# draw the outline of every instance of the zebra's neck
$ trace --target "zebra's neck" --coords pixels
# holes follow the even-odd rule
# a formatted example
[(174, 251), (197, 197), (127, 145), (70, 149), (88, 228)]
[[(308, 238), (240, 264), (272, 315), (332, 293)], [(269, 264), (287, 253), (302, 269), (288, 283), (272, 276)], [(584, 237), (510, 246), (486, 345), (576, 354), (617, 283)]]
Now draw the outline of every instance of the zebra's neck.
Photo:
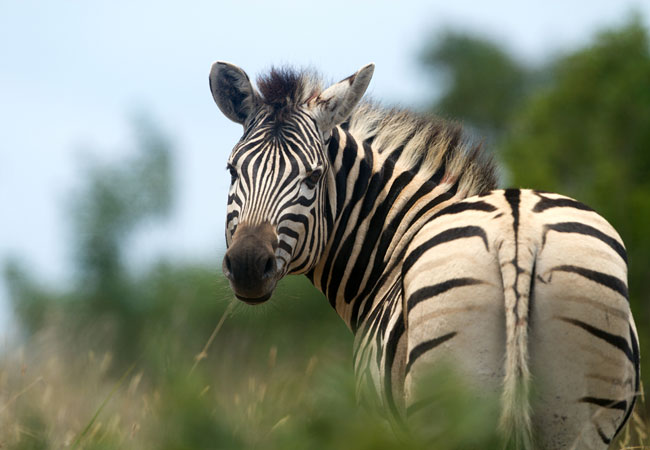
[(431, 155), (420, 149), (420, 159), (410, 146), (417, 139), (435, 147), (430, 135), (424, 140), (412, 133), (386, 144), (387, 139), (376, 132), (362, 140), (353, 134), (354, 129), (335, 128), (330, 140), (328, 150), (331, 166), (329, 182), (330, 223), (329, 240), (322, 257), (308, 276), (327, 297), (332, 305), (352, 330), (356, 331), (365, 318), (381, 301), (382, 287), (392, 284), (399, 275), (403, 253), (412, 237), (436, 211), (452, 202), (473, 194), (472, 187), (479, 185), (463, 175), (460, 153), (449, 151), (450, 145), (459, 145), (459, 136), (453, 136), (451, 144), (447, 133), (440, 136), (447, 139), (439, 155)]

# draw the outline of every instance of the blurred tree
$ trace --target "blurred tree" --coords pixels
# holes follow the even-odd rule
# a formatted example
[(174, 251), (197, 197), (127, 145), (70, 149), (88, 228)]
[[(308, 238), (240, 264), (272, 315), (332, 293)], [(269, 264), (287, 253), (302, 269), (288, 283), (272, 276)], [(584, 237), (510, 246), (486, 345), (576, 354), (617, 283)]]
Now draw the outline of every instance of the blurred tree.
[[(67, 292), (60, 292), (44, 287), (15, 259), (5, 263), (5, 275), (15, 310), (27, 332), (36, 332), (56, 315), (68, 325), (87, 326), (110, 320), (114, 336), (123, 343), (137, 342), (134, 337), (142, 327), (142, 315), (147, 313), (139, 303), (142, 296), (137, 282), (127, 275), (125, 253), (131, 237), (143, 223), (164, 217), (169, 211), (172, 203), (172, 179), (171, 146), (169, 139), (146, 118), (140, 117), (135, 122), (136, 152), (128, 161), (109, 164), (92, 163), (88, 166), (80, 188), (71, 198), (71, 216), (73, 264), (77, 278), (74, 288)], [(124, 350), (134, 349), (133, 345), (123, 345)]]
[(438, 78), (442, 76), (443, 93), (432, 108), (436, 113), (455, 118), (461, 118), (469, 122), (483, 133), (498, 134), (506, 127), (513, 112), (520, 105), (526, 93), (530, 91), (537, 76), (536, 72), (520, 63), (498, 44), (485, 38), (450, 30), (446, 30), (441, 36), (435, 38), (430, 45), (426, 47), (420, 58), (422, 65)]
[[(217, 270), (218, 263), (207, 265), (158, 261), (132, 273), (126, 260), (128, 247), (142, 227), (163, 219), (170, 211), (173, 199), (172, 166), (172, 147), (165, 135), (148, 120), (141, 118), (135, 122), (136, 141), (132, 155), (111, 164), (88, 163), (79, 187), (70, 197), (71, 229), (69, 244), (72, 248), (75, 276), (69, 289), (60, 291), (44, 285), (16, 259), (5, 262), (4, 272), (14, 309), (27, 334), (34, 334), (49, 325), (68, 333), (68, 338), (77, 341), (79, 336), (84, 336), (82, 347), (113, 351), (118, 372), (139, 356), (152, 368), (152, 378), (169, 365), (168, 355), (161, 354), (160, 348), (198, 352), (233, 296), (227, 281)], [(243, 307), (228, 321), (221, 334), (236, 336), (232, 340), (247, 349), (241, 353), (249, 357), (267, 353), (271, 344), (291, 348), (307, 360), (313, 351), (330, 343), (348, 354), (351, 338), (323, 296), (303, 277), (291, 277), (280, 284), (271, 308), (259, 307), (253, 312)]]
[(537, 92), (518, 113), (502, 145), (502, 154), (512, 174), (514, 184), (561, 192), (575, 197), (593, 207), (615, 226), (625, 241), (629, 253), (630, 294), (639, 329), (646, 343), (650, 309), (646, 300), (650, 297), (650, 267), (648, 263), (650, 252), (650, 151), (650, 58), (648, 32), (637, 18), (620, 29), (600, 33), (589, 47), (558, 59), (552, 67), (553, 82), (548, 88)]
[(63, 303), (63, 298), (44, 287), (35, 279), (18, 259), (11, 258), (4, 263), (4, 271), (3, 275), (6, 281), (9, 293), (9, 298), (12, 303), (14, 311), (18, 317), (23, 328), (23, 332), (30, 334), (39, 329), (47, 320), (52, 311), (51, 308), (53, 302)]
[(96, 303), (96, 307), (112, 309), (132, 301), (123, 290), (126, 282), (124, 253), (130, 237), (140, 224), (149, 220), (164, 217), (170, 210), (172, 194), (171, 149), (170, 141), (147, 120), (141, 118), (136, 125), (137, 152), (130, 161), (120, 162), (116, 165), (91, 165), (85, 177), (85, 184), (73, 199), (73, 241), (76, 271), (79, 277), (79, 284), (89, 300)]
[[(449, 31), (427, 48), (421, 62), (436, 74), (441, 71), (447, 77), (442, 95), (431, 109), (462, 119), (494, 139), (497, 157), (505, 162), (509, 184), (563, 193), (589, 204), (611, 222), (621, 235), (628, 249), (630, 297), (643, 349), (650, 345), (650, 304), (646, 301), (650, 296), (650, 263), (650, 235), (647, 230), (650, 223), (650, 83), (650, 56), (648, 31), (636, 16), (619, 28), (598, 33), (590, 45), (550, 61), (543, 67), (529, 67), (518, 61), (500, 46), (491, 41)], [(641, 374), (647, 378), (650, 371), (646, 369)]]

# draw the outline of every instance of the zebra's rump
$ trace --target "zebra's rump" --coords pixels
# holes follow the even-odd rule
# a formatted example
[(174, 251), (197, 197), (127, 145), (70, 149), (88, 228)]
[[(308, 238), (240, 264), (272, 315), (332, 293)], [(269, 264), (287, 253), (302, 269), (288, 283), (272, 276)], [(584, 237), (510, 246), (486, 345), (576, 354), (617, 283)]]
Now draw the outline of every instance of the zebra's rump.
[[(503, 409), (526, 417), (517, 420), (520, 427), (530, 426), (541, 448), (561, 448), (578, 443), (577, 447), (604, 448), (618, 431), (632, 409), (639, 382), (639, 356), (636, 332), (627, 297), (627, 265), (624, 246), (616, 231), (599, 215), (579, 202), (562, 196), (526, 190), (505, 190), (466, 199), (441, 211), (419, 231), (410, 244), (402, 273), (406, 350), (404, 385), (407, 407), (418, 402), (419, 381), (431, 367), (447, 360), (478, 392), (503, 392)], [(515, 397), (520, 385), (526, 393), (525, 399)], [(512, 393), (506, 392), (512, 382)]]

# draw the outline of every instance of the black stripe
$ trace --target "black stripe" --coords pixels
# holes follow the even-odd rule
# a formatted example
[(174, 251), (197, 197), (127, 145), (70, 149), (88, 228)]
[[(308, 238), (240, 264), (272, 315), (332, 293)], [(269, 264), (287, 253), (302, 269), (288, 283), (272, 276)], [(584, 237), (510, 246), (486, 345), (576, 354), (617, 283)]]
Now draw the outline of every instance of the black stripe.
[[(384, 270), (382, 275), (373, 288), (367, 296), (373, 298), (377, 296), (381, 288), (397, 267), (402, 265), (402, 278), (404, 274), (402, 262), (404, 259), (408, 250), (408, 246), (404, 246), (398, 256), (393, 258), (393, 264)], [(439, 204), (452, 198), (456, 194), (458, 186), (458, 180), (449, 190), (437, 196), (420, 209), (415, 216), (411, 219), (410, 224), (415, 224), (421, 219), (424, 214), (428, 213)], [(351, 317), (351, 326), (354, 331), (359, 323), (363, 323), (367, 311), (358, 316), (359, 307), (355, 301), (353, 308), (353, 313)], [(427, 220), (432, 220), (432, 216)]]
[(520, 212), (519, 214), (520, 195), (521, 193), (519, 189), (508, 189), (504, 191), (504, 195), (511, 209), (513, 217), (513, 229), (515, 236), (515, 253), (518, 249), (518, 238), (519, 218)]
[(639, 348), (638, 343), (633, 331), (631, 323), (629, 326), (629, 332), (632, 349), (632, 353), (634, 357), (635, 376), (636, 380), (635, 385), (635, 391), (630, 403), (629, 407), (623, 419), (619, 424), (617, 429), (614, 434), (614, 437), (618, 435), (625, 425), (631, 414), (634, 408), (636, 401), (636, 399), (640, 392), (640, 359)]
[(515, 278), (513, 286), (513, 289), (515, 297), (515, 304), (512, 311), (515, 317), (515, 323), (519, 323), (518, 310), (518, 305), (521, 295), (518, 290), (519, 286), (518, 282), (519, 276), (522, 271), (519, 265), (518, 256), (519, 246), (518, 241), (519, 219), (520, 214), (519, 210), (521, 190), (517, 189), (505, 189), (504, 195), (511, 209), (513, 220), (513, 227), (515, 251), (514, 258), (512, 262), (515, 267)]
[[(391, 266), (383, 270), (383, 275), (374, 284), (374, 286), (367, 286), (363, 293), (364, 296), (372, 298), (378, 295), (379, 291), (386, 281), (397, 267), (404, 259), (409, 246), (404, 246), (400, 253), (397, 257), (392, 258), (394, 262)], [(456, 193), (458, 186), (458, 180), (449, 190), (437, 196), (423, 207), (418, 212), (409, 223), (414, 224), (418, 222), (425, 213), (430, 212), (437, 205), (452, 198)], [(363, 323), (367, 311), (359, 315), (359, 305), (356, 301), (353, 306), (353, 311), (351, 317), (351, 326), (354, 331), (359, 323)], [(368, 288), (371, 288), (369, 292), (368, 294)], [(404, 274), (402, 269), (402, 275)]]
[(536, 204), (532, 211), (536, 213), (539, 213), (551, 208), (560, 207), (568, 207), (581, 210), (589, 211), (593, 211), (593, 209), (582, 203), (572, 199), (568, 198), (561, 198), (553, 199), (542, 195), (538, 192), (535, 193), (540, 197), (540, 201)]
[[(380, 323), (379, 316), (380, 313), (384, 311), (380, 304), (376, 306), (372, 311), (363, 329), (355, 328), (354, 333), (356, 336), (359, 332), (366, 336), (370, 336), (374, 335)], [(362, 349), (360, 345), (353, 348), (353, 360), (356, 361), (358, 352)], [(365, 352), (367, 346), (363, 348)]]
[(565, 233), (574, 233), (586, 235), (594, 237), (602, 241), (615, 250), (627, 264), (627, 256), (626, 251), (622, 244), (614, 238), (591, 226), (577, 222), (564, 222), (546, 225), (545, 224), (543, 236), (542, 246), (544, 246), (546, 239), (546, 234), (550, 231), (555, 231)]
[[(415, 224), (421, 219), (424, 214), (431, 212), (432, 209), (439, 204), (452, 198), (456, 194), (458, 187), (458, 180), (449, 190), (437, 196), (433, 199), (417, 212), (410, 222), (411, 224)], [(397, 257), (393, 258), (394, 262), (391, 266), (385, 269), (380, 279), (375, 283), (367, 297), (374, 298), (378, 293), (380, 289), (396, 268), (403, 260), (409, 247), (405, 246)], [(360, 306), (356, 301), (353, 306), (353, 312), (351, 316), (351, 327), (354, 332), (359, 324), (364, 322), (367, 310), (361, 314), (358, 314)], [(340, 274), (344, 273), (347, 268), (342, 266)], [(330, 298), (331, 303), (335, 301)], [(429, 220), (433, 220), (433, 216)]]
[[(394, 161), (390, 161), (390, 156), (382, 167), (381, 171), (371, 175), (370, 180), (365, 186), (365, 193), (360, 191), (358, 200), (362, 203), (355, 225), (348, 224), (343, 231), (352, 229), (339, 248), (338, 255), (333, 262), (335, 273), (327, 287), (327, 293), (331, 302), (336, 302), (336, 298), (344, 273), (349, 270), (350, 257), (358, 234), (358, 230), (360, 226), (373, 209), (381, 192), (386, 184), (386, 180), (391, 178), (394, 167)], [(349, 278), (347, 284), (356, 284), (359, 289), (361, 280)], [(350, 302), (352, 298), (345, 298), (345, 302)]]
[[(388, 328), (388, 324), (399, 307), (401, 312), (401, 296), (395, 295), (401, 286), (401, 283), (395, 283), (381, 301), (382, 316), (377, 320), (379, 323), (378, 328), (379, 332), (375, 333), (376, 339), (375, 339), (377, 351), (376, 356), (377, 356), (376, 361), (377, 367), (381, 367), (383, 355), (388, 353), (387, 347), (384, 346), (384, 337)], [(398, 321), (403, 322), (403, 316), (400, 314)]]
[[(345, 204), (345, 198), (348, 175), (350, 171), (354, 166), (356, 158), (357, 146), (355, 140), (346, 140), (346, 146), (343, 150), (341, 167), (336, 174), (335, 178), (337, 211), (335, 216), (339, 217)], [(337, 130), (335, 128), (329, 145), (330, 160), (334, 162), (336, 159), (336, 152), (338, 152), (340, 143)]]
[[(369, 294), (359, 298), (354, 304), (350, 318), (350, 324), (351, 328), (355, 333), (358, 328), (372, 308), (373, 299), (380, 297), (379, 304), (391, 304), (394, 308), (396, 299), (399, 299), (399, 303), (401, 304), (402, 292), (401, 290), (402, 286), (401, 279), (397, 278), (388, 289), (381, 289), (382, 287), (386, 288), (386, 279), (383, 279), (381, 284), (378, 284)], [(366, 306), (361, 312), (361, 307), (365, 305)], [(379, 309), (378, 307), (374, 309)]]
[[(349, 227), (349, 219), (354, 208), (363, 197), (364, 193), (367, 189), (372, 173), (372, 153), (366, 151), (366, 157), (359, 162), (359, 171), (347, 202), (342, 201), (346, 198), (346, 181), (350, 168), (354, 163), (357, 152), (357, 146), (355, 140), (347, 134), (346, 145), (343, 149), (343, 164), (336, 176), (337, 202), (337, 215), (338, 222), (333, 241), (341, 243)], [(338, 283), (334, 283), (331, 287), (328, 282), (331, 273), (334, 272), (333, 279), (341, 279), (347, 267), (347, 261), (341, 266), (340, 258), (336, 258), (337, 250), (348, 251), (348, 256), (351, 246), (343, 249), (350, 237), (337, 248), (331, 249), (327, 257), (320, 280), (321, 289), (329, 299), (331, 306), (335, 307), (338, 290)], [(330, 146), (330, 158), (334, 153)]]
[(631, 363), (635, 365), (636, 356), (628, 344), (627, 340), (620, 336), (609, 333), (579, 320), (566, 317), (561, 317), (561, 320), (579, 327), (596, 337), (602, 339), (623, 352)]
[(611, 439), (607, 436), (599, 426), (596, 426), (597, 431), (603, 443), (608, 444), (612, 443), (611, 442)]
[(282, 240), (280, 240), (277, 247), (283, 250), (288, 254), (292, 257), (292, 253), (293, 249), (291, 245), (286, 242)]
[(420, 302), (436, 296), (454, 288), (458, 287), (482, 284), (485, 282), (472, 278), (454, 278), (437, 284), (419, 289), (410, 296), (408, 300), (408, 307), (409, 311)]
[[(421, 198), (429, 194), (436, 186), (427, 180), (418, 190), (415, 194), (411, 196), (407, 202), (401, 206), (398, 213), (394, 215), (390, 222), (382, 227), (381, 235), (377, 245), (366, 236), (366, 240), (363, 244), (370, 243), (374, 244), (367, 249), (368, 254), (375, 248), (375, 257), (373, 261), (372, 268), (363, 291), (357, 294), (357, 298), (365, 298), (371, 295), (371, 293), (377, 286), (381, 279), (381, 275), (386, 272), (386, 265), (392, 256), (392, 253), (387, 252), (397, 232), (400, 228), (409, 227), (415, 222), (412, 220), (408, 223), (404, 223), (404, 217)], [(356, 317), (357, 312), (353, 311), (352, 317)], [(373, 226), (371, 221), (370, 230)], [(393, 191), (393, 187), (391, 187), (391, 192)], [(361, 255), (365, 252), (362, 250)]]
[[(414, 218), (411, 221), (411, 223), (416, 223), (421, 217), (427, 213), (429, 213), (438, 205), (453, 198), (456, 194), (458, 189), (459, 183), (458, 179), (450, 188), (449, 190), (437, 196), (418, 211)], [(429, 221), (436, 217), (434, 215), (429, 219)]]
[(536, 270), (537, 258), (535, 258), (531, 271), (530, 281), (528, 293), (529, 293), (528, 308), (528, 314), (527, 323), (530, 330), (534, 326), (533, 321), (533, 317), (534, 317), (532, 313), (535, 308), (536, 296), (534, 295), (535, 289), (536, 274)]
[[(344, 295), (347, 303), (358, 294), (364, 275), (372, 262), (373, 249), (377, 249), (374, 258), (373, 270), (366, 283), (372, 286), (379, 277), (384, 266), (384, 258), (386, 250), (397, 228), (392, 223), (387, 227), (386, 220), (389, 213), (402, 191), (413, 179), (414, 174), (410, 172), (403, 172), (393, 182), (386, 197), (378, 204), (370, 221), (358, 258), (351, 269), (349, 280), (359, 280), (359, 282), (354, 281), (346, 284)], [(382, 239), (382, 234), (387, 232), (391, 236), (387, 239)]]
[(384, 337), (391, 317), (394, 312), (394, 308), (395, 304), (386, 304), (386, 303), (378, 307), (382, 310), (381, 315), (377, 319), (378, 325), (377, 330), (379, 331), (374, 334), (375, 338), (375, 346), (377, 350), (376, 355), (376, 366), (381, 367), (382, 358), (384, 357), (384, 353), (388, 351), (384, 346)]
[(408, 374), (412, 365), (421, 355), (430, 350), (440, 345), (455, 336), (458, 332), (451, 332), (444, 335), (424, 342), (419, 344), (413, 348), (410, 352), (408, 356), (408, 362), (406, 368), (405, 374)]
[(481, 237), (487, 251), (489, 251), (489, 247), (486, 233), (481, 227), (475, 226), (466, 226), (464, 227), (460, 227), (448, 229), (438, 234), (421, 244), (410, 252), (403, 265), (402, 274), (405, 275), (409, 270), (426, 251), (440, 244), (453, 241), (458, 239), (470, 237)]
[(457, 214), (466, 211), (476, 211), (491, 212), (496, 210), (495, 207), (483, 201), (470, 202), (466, 202), (460, 201), (461, 202), (454, 203), (444, 208), (434, 215), (433, 218), (434, 219), (443, 215), (452, 214)]
[(294, 224), (301, 224), (304, 229), (307, 230), (309, 226), (309, 221), (308, 217), (301, 214), (290, 213), (286, 213), (279, 217), (278, 222), (282, 223), (282, 222), (286, 221), (290, 222)]
[(579, 400), (581, 402), (588, 403), (603, 407), (610, 409), (615, 409), (623, 411), (627, 410), (627, 402), (624, 400), (620, 400), (620, 401), (603, 398), (591, 397), (584, 397)]
[(640, 355), (638, 343), (633, 329), (631, 324), (629, 324), (629, 331), (630, 339), (632, 347), (632, 352), (634, 356), (634, 360), (636, 380), (635, 390), (636, 394), (640, 392)]
[(597, 271), (571, 265), (561, 265), (550, 270), (555, 271), (561, 271), (575, 273), (617, 292), (627, 299), (629, 299), (628, 294), (628, 290), (625, 282), (614, 276)]
[(285, 235), (296, 240), (298, 240), (299, 236), (299, 233), (288, 227), (284, 226), (281, 226), (277, 231), (278, 235)]
[(393, 414), (394, 419), (401, 423), (399, 413), (393, 397), (392, 384), (392, 370), (398, 343), (405, 330), (404, 320), (400, 314), (393, 328), (385, 345), (386, 357), (384, 371), (384, 389), (388, 405)]

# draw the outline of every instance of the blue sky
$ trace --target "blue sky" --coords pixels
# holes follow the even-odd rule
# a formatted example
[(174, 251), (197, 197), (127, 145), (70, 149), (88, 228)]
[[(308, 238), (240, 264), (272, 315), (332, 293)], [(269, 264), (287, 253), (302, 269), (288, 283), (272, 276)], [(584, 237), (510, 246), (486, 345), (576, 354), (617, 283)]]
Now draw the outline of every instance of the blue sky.
[[(123, 1), (62, 1), (4, 0), (0, 4), (0, 261), (10, 255), (19, 257), (35, 275), (55, 285), (65, 285), (70, 269), (66, 243), (69, 235), (66, 198), (77, 185), (84, 156), (112, 162), (126, 155), (132, 143), (130, 117), (141, 112), (148, 113), (171, 137), (176, 147), (177, 202), (173, 216), (167, 223), (142, 231), (134, 244), (130, 261), (135, 271), (141, 263), (161, 255), (213, 261), (216, 269), (220, 266), (217, 256), (223, 246), (223, 226), (228, 178), (224, 170), (226, 157), (241, 129), (220, 115), (208, 91), (207, 74), (212, 61), (219, 59), (239, 64), (253, 77), (275, 63), (314, 67), (333, 81), (344, 77), (371, 61), (377, 65), (369, 93), (384, 102), (418, 107), (429, 101), (434, 90), (429, 79), (419, 69), (416, 58), (426, 38), (447, 27), (457, 27), (493, 36), (527, 61), (542, 61), (545, 57), (582, 45), (599, 28), (620, 24), (633, 11), (640, 12), (646, 23), (650, 13), (650, 2), (626, 0), (528, 1), (347, 1), (313, 2), (288, 0), (220, 2)], [(0, 337), (10, 324), (5, 287), (0, 280)]]

